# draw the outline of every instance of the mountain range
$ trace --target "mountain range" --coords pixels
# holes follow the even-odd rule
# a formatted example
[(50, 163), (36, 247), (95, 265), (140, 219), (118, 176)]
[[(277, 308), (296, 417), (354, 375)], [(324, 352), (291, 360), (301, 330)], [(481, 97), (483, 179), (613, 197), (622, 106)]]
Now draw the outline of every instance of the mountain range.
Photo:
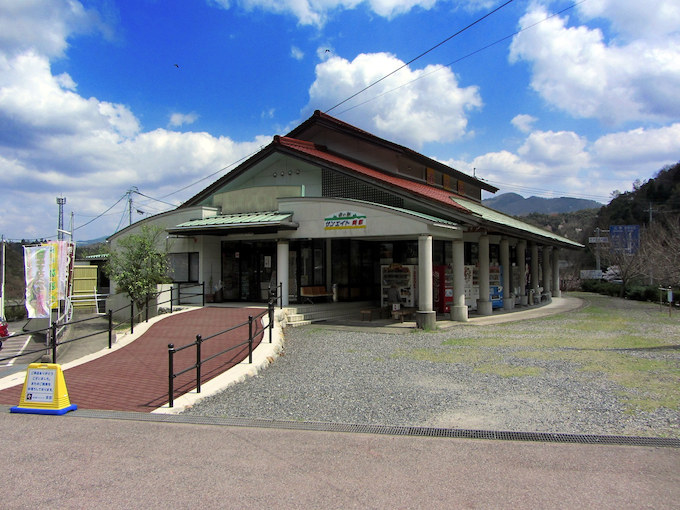
[(506, 193), (495, 197), (483, 200), (483, 205), (506, 214), (514, 216), (522, 216), (534, 213), (548, 214), (574, 212), (585, 209), (600, 209), (604, 204), (591, 200), (566, 197), (552, 198), (548, 199), (534, 196), (527, 198), (515, 193)]

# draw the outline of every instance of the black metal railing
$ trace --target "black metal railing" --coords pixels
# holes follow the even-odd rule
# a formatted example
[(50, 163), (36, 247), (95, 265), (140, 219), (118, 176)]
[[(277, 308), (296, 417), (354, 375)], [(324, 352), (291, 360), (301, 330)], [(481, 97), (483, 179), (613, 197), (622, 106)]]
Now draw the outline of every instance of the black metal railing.
[[(14, 359), (39, 354), (45, 354), (51, 351), (52, 357), (52, 363), (57, 363), (57, 354), (59, 346), (89, 338), (108, 331), (108, 349), (112, 348), (114, 333), (120, 327), (129, 325), (130, 333), (134, 333), (134, 324), (142, 322), (142, 314), (144, 314), (144, 321), (149, 322), (150, 301), (159, 297), (166, 291), (160, 291), (147, 296), (146, 305), (143, 310), (135, 309), (134, 300), (116, 309), (109, 309), (106, 314), (107, 318), (106, 325), (100, 330), (65, 340), (60, 340), (63, 336), (68, 327), (91, 321), (101, 320), (100, 314), (88, 318), (68, 321), (53, 321), (49, 326), (45, 328), (18, 333), (2, 338), (3, 342), (9, 339), (19, 337), (26, 337), (38, 334), (43, 334), (47, 337), (46, 346), (10, 356), (0, 358), (0, 363)], [(202, 282), (196, 284), (179, 284), (171, 286), (169, 290), (170, 298), (164, 301), (156, 301), (157, 306), (168, 304), (170, 313), (175, 310), (174, 304), (180, 305), (183, 299), (201, 296), (201, 306), (205, 306), (204, 293), (205, 286)], [(129, 317), (115, 324), (114, 320), (114, 314), (125, 313), (125, 309), (129, 309)]]
[(269, 302), (270, 304), (274, 303), (278, 305), (282, 310), (283, 306), (283, 282), (279, 282), (276, 286), (271, 286), (271, 282), (268, 289), (269, 295)]
[[(248, 316), (248, 320), (224, 330), (205, 337), (200, 334), (196, 334), (196, 340), (176, 348), (172, 343), (168, 345), (168, 405), (171, 409), (174, 405), (174, 382), (177, 377), (191, 371), (195, 371), (195, 378), (196, 392), (201, 393), (201, 367), (209, 361), (234, 350), (248, 346), (248, 362), (252, 364), (253, 344), (255, 339), (259, 336), (264, 334), (264, 330), (269, 329), (269, 343), (272, 343), (272, 333), (274, 321), (274, 300), (270, 299), (266, 310), (255, 316)], [(229, 333), (248, 325), (248, 335), (245, 340), (204, 358), (203, 359), (201, 349), (203, 343)], [(193, 347), (196, 349), (195, 364), (175, 372), (175, 361), (174, 357), (176, 353)], [(261, 319), (268, 314), (268, 322), (266, 326), (261, 325)]]

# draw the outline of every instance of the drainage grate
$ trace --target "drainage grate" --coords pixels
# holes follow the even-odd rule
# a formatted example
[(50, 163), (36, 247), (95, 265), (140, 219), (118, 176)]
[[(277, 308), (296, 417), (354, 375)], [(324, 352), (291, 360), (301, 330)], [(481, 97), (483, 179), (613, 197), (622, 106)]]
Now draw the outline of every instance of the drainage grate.
[(304, 422), (276, 420), (183, 415), (173, 415), (115, 411), (91, 410), (77, 410), (64, 416), (72, 417), (128, 420), (241, 427), (268, 428), (311, 431), (373, 434), (385, 435), (496, 440), (561, 443), (663, 447), (680, 448), (680, 438), (643, 437), (610, 435), (593, 435), (539, 432), (521, 432), (403, 426), (395, 426), (314, 422)]

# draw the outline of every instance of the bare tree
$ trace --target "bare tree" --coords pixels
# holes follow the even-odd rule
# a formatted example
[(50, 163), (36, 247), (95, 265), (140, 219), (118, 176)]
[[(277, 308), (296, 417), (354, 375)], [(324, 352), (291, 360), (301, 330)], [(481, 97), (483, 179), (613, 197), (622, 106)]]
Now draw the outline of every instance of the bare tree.
[(666, 221), (658, 221), (646, 229), (642, 236), (640, 248), (640, 253), (646, 265), (645, 274), (653, 277), (660, 285), (680, 286), (680, 217), (675, 217)]

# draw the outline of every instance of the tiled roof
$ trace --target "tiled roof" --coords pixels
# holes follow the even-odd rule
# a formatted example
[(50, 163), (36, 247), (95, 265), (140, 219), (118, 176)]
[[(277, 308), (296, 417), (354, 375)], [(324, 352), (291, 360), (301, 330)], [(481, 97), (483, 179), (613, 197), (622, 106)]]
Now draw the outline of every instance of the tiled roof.
[(400, 144), (381, 138), (373, 134), (318, 110), (317, 109), (311, 117), (288, 133), (287, 137), (297, 138), (297, 135), (304, 131), (305, 127), (317, 119), (337, 126), (344, 130), (348, 131), (379, 144), (388, 146), (395, 150), (402, 152), (418, 160), (424, 161), (429, 166), (438, 167), (445, 167), (456, 172), (456, 178), (473, 183), (481, 188), (494, 193), (499, 190), (498, 188), (449, 167), (438, 161), (428, 157)]
[(537, 236), (563, 244), (573, 248), (584, 248), (581, 244), (543, 229), (526, 223), (513, 217), (502, 213), (470, 200), (459, 197), (453, 199), (462, 206), (467, 208), (473, 213), (479, 216), (484, 220), (493, 224), (500, 225)]
[(256, 227), (260, 226), (264, 227), (281, 225), (286, 222), (290, 222), (293, 213), (284, 213), (273, 211), (275, 212), (242, 213), (212, 216), (207, 218), (188, 221), (169, 229), (172, 232), (187, 231), (191, 230), (217, 228), (221, 229), (225, 228)]
[(297, 151), (334, 165), (357, 173), (374, 180), (439, 203), (451, 208), (460, 213), (470, 214), (469, 210), (453, 200), (455, 193), (400, 177), (382, 172), (332, 153), (328, 152), (325, 148), (312, 142), (285, 137), (275, 136), (274, 143)]

